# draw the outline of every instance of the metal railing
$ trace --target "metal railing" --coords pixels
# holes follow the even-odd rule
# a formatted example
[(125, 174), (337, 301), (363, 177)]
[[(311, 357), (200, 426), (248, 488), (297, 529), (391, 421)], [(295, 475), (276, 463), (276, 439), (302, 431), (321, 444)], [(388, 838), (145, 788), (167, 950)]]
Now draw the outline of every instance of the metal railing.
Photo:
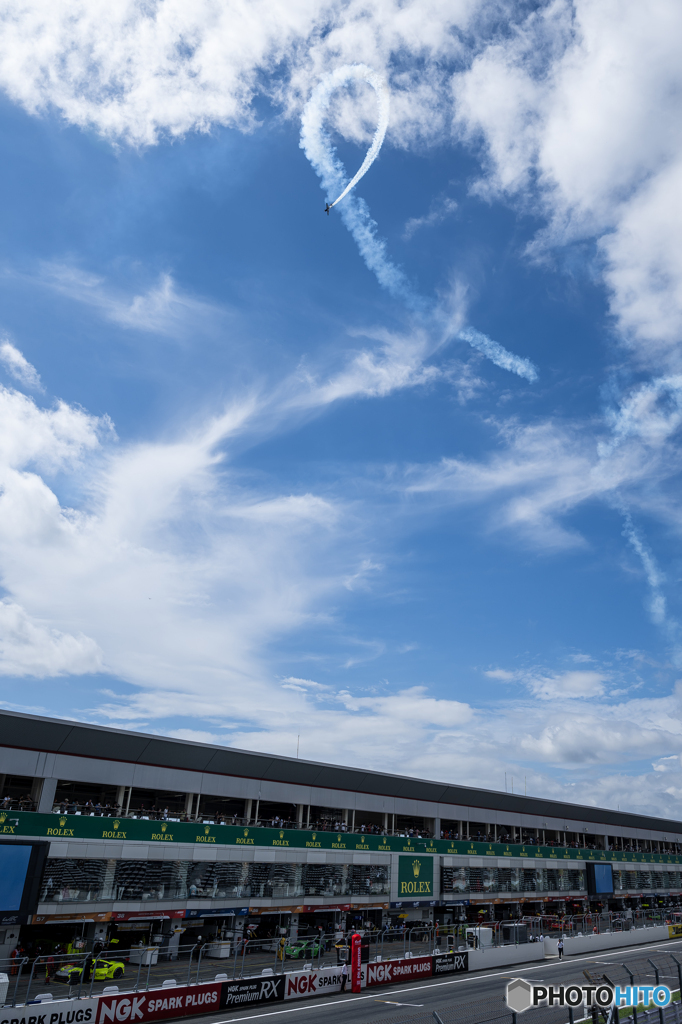
[(662, 924), (677, 925), (682, 924), (682, 912), (664, 908), (658, 909), (652, 908), (648, 910), (620, 911), (607, 911), (600, 913), (588, 913), (580, 915), (566, 915), (561, 917), (550, 915), (527, 916), (522, 919), (535, 940), (541, 935), (557, 937), (561, 934), (565, 937), (581, 935), (621, 932), (651, 927)]

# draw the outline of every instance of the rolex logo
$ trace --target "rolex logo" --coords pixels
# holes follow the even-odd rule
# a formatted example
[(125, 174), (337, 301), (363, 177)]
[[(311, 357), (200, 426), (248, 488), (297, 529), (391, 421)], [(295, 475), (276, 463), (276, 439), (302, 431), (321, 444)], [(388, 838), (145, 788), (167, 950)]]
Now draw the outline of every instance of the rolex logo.
[(3, 812), (3, 813), (0, 814), (0, 824), (4, 823), (7, 817), (7, 814)]
[(66, 824), (68, 819), (64, 816), (63, 816), (59, 818), (59, 826), (63, 828)]
[(365, 844), (364, 843), (365, 841), (365, 837), (363, 834), (361, 837), (361, 843)]
[(210, 826), (206, 826), (204, 829), (205, 834), (208, 835), (210, 831)]
[(341, 834), (338, 834), (337, 837), (337, 842), (341, 842), (342, 837)]
[(281, 829), (279, 833), (279, 838), (282, 839), (284, 838), (284, 833)]
[(413, 872), (416, 879), (419, 877), (421, 866), (421, 860), (415, 859), (412, 863)]
[(115, 830), (119, 828), (120, 824), (120, 820), (116, 819), (113, 823), (113, 827)]
[(161, 830), (164, 834), (167, 830), (168, 826), (165, 822), (161, 827)]
[(244, 835), (245, 837), (248, 836), (249, 832), (249, 830), (250, 829), (246, 828), (244, 830)]
[(316, 835), (315, 831), (312, 835), (312, 840), (315, 841), (316, 839)]

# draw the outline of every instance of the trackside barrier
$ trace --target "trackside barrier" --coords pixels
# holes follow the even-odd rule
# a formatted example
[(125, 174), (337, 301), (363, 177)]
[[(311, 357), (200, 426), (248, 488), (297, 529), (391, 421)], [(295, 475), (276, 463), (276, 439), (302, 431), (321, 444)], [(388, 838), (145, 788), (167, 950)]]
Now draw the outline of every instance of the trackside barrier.
[[(342, 981), (341, 966), (335, 966), (228, 981), (169, 987), (82, 999), (57, 1000), (21, 1007), (5, 1008), (0, 1015), (0, 1024), (140, 1024), (239, 1008), (250, 1005), (313, 997), (341, 991)], [(362, 964), (362, 987), (393, 983), (468, 970), (468, 953), (462, 952)]]
[(22, 1007), (4, 1007), (0, 1012), (0, 1024), (95, 1024), (99, 999), (69, 999), (29, 1005)]
[[(656, 925), (645, 929), (634, 930), (627, 932), (615, 932), (589, 933), (585, 935), (576, 935), (564, 936), (564, 955), (591, 953), (604, 949), (664, 941), (674, 938), (680, 937), (680, 929), (678, 925)], [(545, 937), (543, 945), (544, 953), (550, 955), (557, 954), (557, 948), (558, 936), (550, 937)]]

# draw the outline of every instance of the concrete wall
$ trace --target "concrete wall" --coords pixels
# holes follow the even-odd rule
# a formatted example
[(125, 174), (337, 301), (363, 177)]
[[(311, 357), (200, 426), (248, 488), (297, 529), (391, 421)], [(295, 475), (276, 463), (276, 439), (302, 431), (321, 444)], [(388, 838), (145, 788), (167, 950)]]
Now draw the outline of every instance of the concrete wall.
[[(611, 933), (589, 934), (564, 938), (564, 955), (589, 954), (602, 950), (665, 941), (671, 938), (667, 924), (643, 929), (635, 929), (625, 932), (618, 931)], [(544, 938), (544, 952), (548, 955), (557, 955), (557, 938)]]
[(524, 943), (517, 945), (511, 945), (494, 948), (479, 949), (469, 951), (469, 971), (478, 971), (511, 964), (520, 964), (543, 960), (545, 955), (545, 950), (542, 943)]

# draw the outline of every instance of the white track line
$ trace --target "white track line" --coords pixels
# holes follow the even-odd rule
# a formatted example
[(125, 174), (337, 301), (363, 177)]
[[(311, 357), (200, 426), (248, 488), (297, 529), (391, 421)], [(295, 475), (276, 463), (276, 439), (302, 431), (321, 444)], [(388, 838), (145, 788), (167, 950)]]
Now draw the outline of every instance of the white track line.
[[(210, 1020), (209, 1024), (231, 1024), (236, 1020), (253, 1020), (278, 1015), (330, 1007), (369, 1000), (382, 1001), (372, 994), (351, 996), (345, 999), (329, 1002), (298, 1005), (288, 1009), (276, 1010), (240, 1018), (231, 1017), (221, 1021)], [(648, 945), (638, 945), (620, 948), (609, 955), (603, 951), (590, 956), (559, 960), (555, 960), (550, 963), (543, 962), (533, 966), (518, 965), (522, 974), (531, 971), (550, 969), (560, 964), (577, 963), (596, 960), (600, 957), (620, 955), (630, 951), (658, 949), (671, 943), (667, 942)], [(387, 995), (403, 995), (413, 991), (422, 992), (441, 987), (485, 980), (498, 977), (509, 978), (508, 970), (487, 974), (479, 973), (456, 979), (411, 987), (385, 993)], [(255, 976), (246, 980), (258, 980), (260, 976)]]

